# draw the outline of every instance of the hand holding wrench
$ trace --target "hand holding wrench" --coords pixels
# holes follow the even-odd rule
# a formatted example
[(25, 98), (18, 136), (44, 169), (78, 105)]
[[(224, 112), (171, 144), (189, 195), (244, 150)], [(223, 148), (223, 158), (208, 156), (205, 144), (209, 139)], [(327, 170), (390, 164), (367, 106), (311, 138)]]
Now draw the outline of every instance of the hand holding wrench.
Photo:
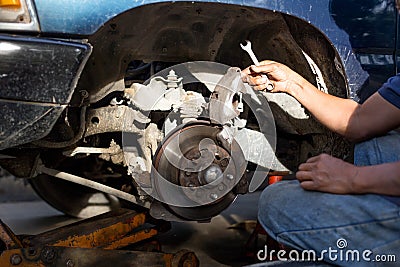
[[(253, 62), (256, 66), (259, 66), (260, 64), (252, 49), (251, 44), (252, 43), (248, 40), (245, 40), (246, 44), (244, 45), (241, 43), (240, 45), (242, 49), (248, 53), (251, 58)], [(274, 85), (272, 84), (266, 74), (261, 76), (267, 80), (267, 87), (266, 89), (270, 91), (274, 89)]]

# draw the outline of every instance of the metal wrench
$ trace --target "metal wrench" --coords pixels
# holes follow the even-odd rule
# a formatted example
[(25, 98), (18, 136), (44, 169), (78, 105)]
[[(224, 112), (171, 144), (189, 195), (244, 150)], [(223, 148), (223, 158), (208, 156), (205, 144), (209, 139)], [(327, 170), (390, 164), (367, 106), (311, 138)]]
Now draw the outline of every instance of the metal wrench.
[[(257, 67), (258, 65), (259, 67), (260, 63), (254, 53), (252, 49), (251, 43), (249, 40), (245, 40), (246, 44), (244, 46), (241, 42), (240, 44), (241, 48), (248, 53), (253, 62)], [(270, 91), (274, 89), (274, 86), (267, 76), (268, 75), (263, 75), (261, 76), (267, 80), (267, 87), (266, 89)]]

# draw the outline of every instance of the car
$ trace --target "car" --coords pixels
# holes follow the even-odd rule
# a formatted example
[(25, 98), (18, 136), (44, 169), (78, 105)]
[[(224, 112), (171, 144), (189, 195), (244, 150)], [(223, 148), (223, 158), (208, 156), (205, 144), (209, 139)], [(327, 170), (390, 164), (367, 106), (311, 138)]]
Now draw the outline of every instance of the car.
[(283, 176), (294, 173), (298, 165), (309, 157), (324, 152), (351, 161), (352, 145), (322, 126), (292, 97), (283, 93), (255, 92), (240, 81), (240, 70), (254, 63), (239, 45), (249, 39), (258, 59), (268, 59), (284, 63), (305, 77), (323, 92), (361, 102), (378, 89), (383, 82), (398, 71), (398, 14), (393, 0), (281, 0), (277, 1), (243, 0), (144, 1), (2, 0), (0, 4), (0, 72), (0, 166), (17, 177), (28, 178), (35, 191), (52, 206), (71, 216), (88, 217), (122, 206), (149, 210), (154, 217), (167, 220), (208, 221), (229, 206), (238, 195), (257, 190), (267, 175)]

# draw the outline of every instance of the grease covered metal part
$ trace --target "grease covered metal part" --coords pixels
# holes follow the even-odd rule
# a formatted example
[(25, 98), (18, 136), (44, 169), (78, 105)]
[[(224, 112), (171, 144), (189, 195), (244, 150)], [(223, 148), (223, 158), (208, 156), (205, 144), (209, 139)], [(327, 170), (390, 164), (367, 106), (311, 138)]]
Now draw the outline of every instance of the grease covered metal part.
[(168, 205), (170, 209), (183, 218), (191, 220), (206, 220), (216, 215), (229, 206), (236, 196), (232, 190), (241, 179), (244, 173), (247, 164), (237, 144), (233, 143), (229, 152), (225, 148), (218, 145), (217, 136), (221, 129), (220, 127), (212, 126), (207, 122), (198, 121), (188, 124), (166, 137), (156, 154), (152, 175), (152, 195), (158, 200)]
[[(261, 94), (257, 94), (250, 88), (245, 86), (241, 80), (240, 69), (212, 62), (191, 62), (174, 66), (159, 73), (143, 85), (128, 89), (124, 92), (134, 106), (138, 106), (145, 110), (173, 110), (161, 119), (166, 122), (162, 127), (166, 136), (153, 155), (153, 163), (149, 177), (145, 176), (149, 172), (149, 168), (142, 168), (150, 161), (147, 155), (141, 164), (136, 158), (136, 168), (132, 147), (134, 136), (123, 134), (123, 147), (127, 161), (132, 165), (131, 171), (133, 178), (140, 187), (142, 191), (167, 206), (175, 215), (188, 220), (206, 220), (218, 214), (229, 205), (237, 197), (236, 187), (241, 193), (247, 191), (249, 181), (244, 175), (247, 165), (247, 158), (260, 165), (264, 172), (274, 162), (275, 132), (275, 124), (267, 101)], [(242, 134), (241, 138), (235, 138), (242, 128), (246, 127), (246, 120), (239, 117), (243, 109), (244, 99), (261, 123), (260, 129), (265, 130), (257, 139), (264, 138), (266, 142), (255, 144), (246, 138), (252, 138), (251, 134)], [(187, 91), (186, 84), (200, 84), (211, 91), (211, 99), (199, 95), (200, 101), (192, 101), (186, 97), (197, 92)], [(266, 153), (273, 153), (264, 159), (259, 159), (266, 154), (257, 153), (258, 149), (246, 147), (253, 146), (260, 148), (260, 144), (269, 146)], [(181, 93), (181, 98), (169, 99), (168, 93), (179, 88)], [(173, 80), (182, 81), (180, 85), (168, 86), (171, 74), (175, 75)], [(205, 103), (202, 114), (187, 111), (199, 109), (198, 103)], [(251, 185), (256, 188), (262, 183), (261, 174)], [(140, 140), (144, 144), (149, 143), (152, 138), (148, 137)], [(282, 165), (275, 164), (278, 168), (285, 169)], [(143, 146), (142, 150), (146, 150), (147, 146)], [(184, 121), (190, 117), (191, 121)], [(175, 123), (174, 127), (171, 122)]]
[(240, 115), (240, 110), (234, 104), (234, 98), (238, 93), (242, 93), (245, 89), (241, 79), (240, 70), (241, 69), (233, 67), (228, 69), (225, 75), (221, 77), (212, 94), (211, 99), (209, 105), (209, 115), (212, 122), (223, 125), (229, 122)]

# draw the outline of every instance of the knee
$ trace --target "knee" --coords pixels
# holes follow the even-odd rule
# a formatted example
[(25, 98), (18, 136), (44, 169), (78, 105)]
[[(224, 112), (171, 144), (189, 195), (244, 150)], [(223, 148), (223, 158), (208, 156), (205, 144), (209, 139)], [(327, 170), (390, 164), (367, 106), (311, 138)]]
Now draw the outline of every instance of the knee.
[(282, 182), (270, 185), (264, 190), (260, 196), (259, 201), (259, 210), (273, 209), (275, 205), (279, 200), (282, 196), (284, 192), (284, 190), (282, 190)]
[(392, 152), (399, 151), (400, 147), (400, 134), (392, 132), (384, 136), (379, 137), (360, 143), (355, 146), (354, 155), (354, 164), (359, 166), (363, 166), (374, 165), (391, 162), (398, 161), (400, 160), (400, 155)]
[(374, 164), (378, 161), (377, 157), (375, 139), (372, 139), (367, 141), (356, 144), (354, 150), (354, 164), (358, 166), (366, 166)]
[(282, 219), (282, 211), (288, 210), (284, 207), (293, 203), (292, 199), (288, 193), (291, 187), (301, 189), (297, 181), (290, 181), (288, 182), (280, 182), (269, 186), (264, 190), (260, 196), (258, 208), (258, 220), (263, 226), (268, 232), (268, 230), (275, 233), (277, 232), (278, 219)]

